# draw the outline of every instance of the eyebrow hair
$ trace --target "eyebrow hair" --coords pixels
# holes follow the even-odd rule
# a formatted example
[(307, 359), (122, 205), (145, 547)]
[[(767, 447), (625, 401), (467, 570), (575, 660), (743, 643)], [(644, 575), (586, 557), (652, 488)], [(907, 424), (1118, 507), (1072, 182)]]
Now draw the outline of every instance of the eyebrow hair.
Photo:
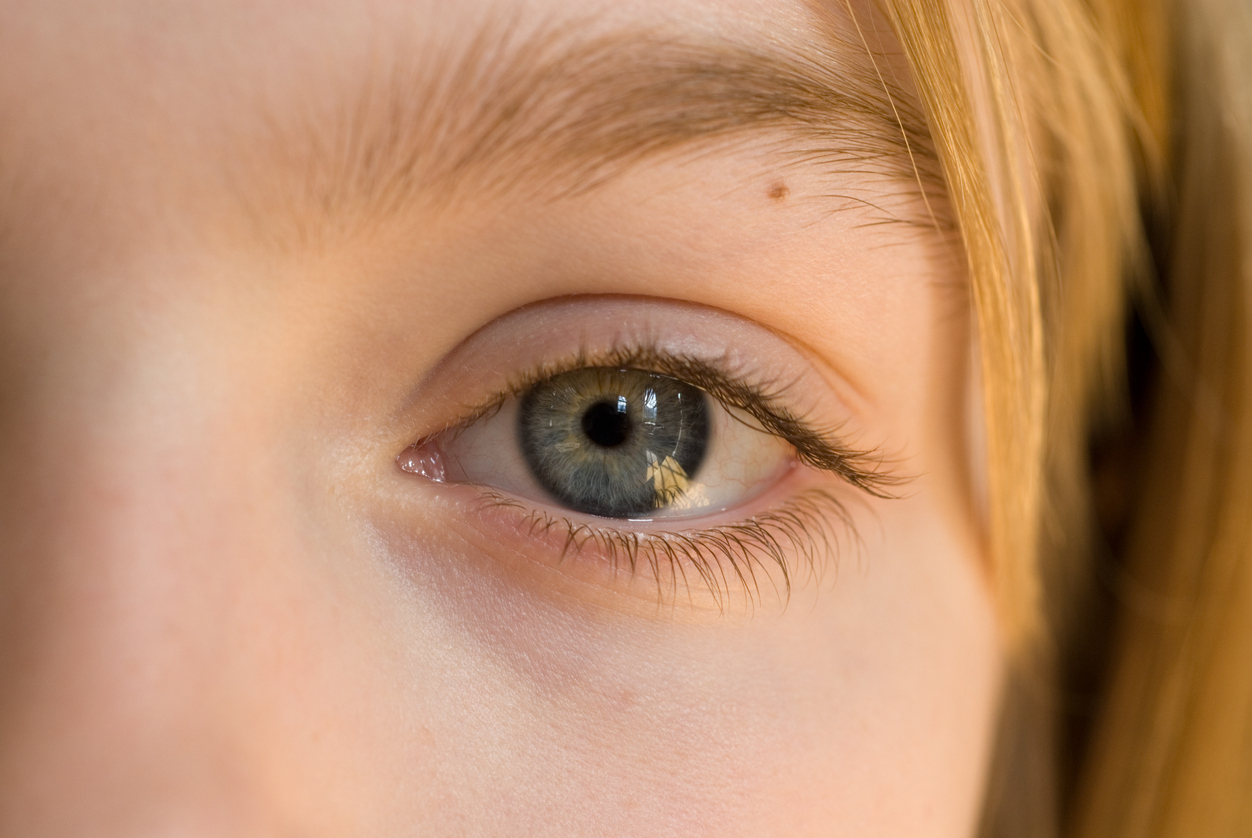
[(458, 55), (432, 50), (367, 75), (355, 96), (325, 123), (275, 129), (273, 137), (281, 170), (297, 173), (299, 202), (332, 215), (345, 212), (372, 217), (395, 215), (419, 201), (436, 206), (454, 200), (463, 188), (500, 195), (520, 191), (557, 198), (592, 190), (644, 160), (751, 138), (761, 139), (780, 160), (833, 174), (863, 173), (922, 199), (907, 217), (861, 198), (850, 199), (877, 209), (886, 220), (934, 225), (942, 223), (931, 212), (946, 188), (924, 118), (913, 97), (879, 69), (866, 45), (817, 38), (804, 46), (752, 45), (732, 40), (686, 39), (655, 31), (621, 31), (589, 38), (572, 25), (521, 38), (509, 34), (509, 27), (487, 27)]

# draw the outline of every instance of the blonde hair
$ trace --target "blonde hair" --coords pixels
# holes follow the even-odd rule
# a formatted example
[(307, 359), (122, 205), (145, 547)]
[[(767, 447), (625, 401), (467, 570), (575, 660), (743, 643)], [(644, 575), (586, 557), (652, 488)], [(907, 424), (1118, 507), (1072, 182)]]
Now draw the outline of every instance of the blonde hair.
[[(1252, 835), (1252, 306), (1252, 7), (1238, 0), (880, 0), (913, 69), (966, 249), (980, 346), (989, 457), (989, 570), (1003, 614), (1013, 664), (983, 826), (986, 835), (1169, 836)], [(1127, 323), (1138, 323), (1148, 340), (1126, 341)]]

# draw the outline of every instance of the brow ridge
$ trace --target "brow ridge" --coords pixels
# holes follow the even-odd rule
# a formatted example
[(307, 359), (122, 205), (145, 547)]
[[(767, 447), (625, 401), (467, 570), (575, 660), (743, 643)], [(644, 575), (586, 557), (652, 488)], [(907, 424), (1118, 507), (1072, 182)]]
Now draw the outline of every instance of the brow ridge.
[(301, 200), (332, 214), (352, 206), (360, 216), (394, 216), (420, 201), (435, 204), (452, 201), (466, 189), (498, 195), (513, 193), (560, 198), (594, 189), (644, 161), (736, 141), (769, 138), (768, 147), (782, 160), (841, 175), (858, 174), (887, 179), (932, 196), (943, 192), (938, 160), (923, 117), (912, 96), (882, 77), (870, 60), (857, 61), (855, 48), (810, 44), (802, 48), (685, 37), (649, 30), (619, 31), (587, 38), (572, 24), (519, 39), (502, 27), (485, 27), (459, 55), (432, 49), (369, 74), (326, 129), (314, 124), (276, 130), (275, 142), (288, 169), (302, 173)]

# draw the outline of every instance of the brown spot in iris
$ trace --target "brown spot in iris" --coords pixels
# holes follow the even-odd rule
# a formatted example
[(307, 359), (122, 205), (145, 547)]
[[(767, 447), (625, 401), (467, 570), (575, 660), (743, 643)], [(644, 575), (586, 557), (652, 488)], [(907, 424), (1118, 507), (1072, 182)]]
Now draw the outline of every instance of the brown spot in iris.
[(789, 186), (782, 182), (777, 182), (769, 189), (769, 197), (776, 201), (781, 201), (787, 198), (790, 192)]

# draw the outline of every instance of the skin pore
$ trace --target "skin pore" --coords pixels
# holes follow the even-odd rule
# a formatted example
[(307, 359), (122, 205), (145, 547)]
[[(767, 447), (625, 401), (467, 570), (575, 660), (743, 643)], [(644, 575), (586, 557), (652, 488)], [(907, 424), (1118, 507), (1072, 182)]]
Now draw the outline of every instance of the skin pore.
[[(0, 608), (0, 833), (19, 835), (744, 835), (972, 835), (997, 701), (1001, 655), (971, 487), (971, 343), (961, 262), (917, 127), (905, 73), (880, 20), (789, 2), (371, 2), (163, 4), (124, 0), (108, 4), (10, 2), (0, 32)], [(586, 519), (488, 476), (438, 480), (402, 468), (405, 452), (434, 439), (445, 456), (516, 382), (630, 350), (673, 373), (675, 358), (714, 369), (891, 479), (879, 496), (807, 461), (699, 516), (643, 522)], [(603, 548), (607, 530), (656, 545), (790, 510), (797, 497), (821, 497), (798, 537), (708, 560), (656, 550), (632, 571)], [(759, 428), (731, 455), (765, 457), (771, 431)], [(570, 531), (603, 535), (570, 551)]]

